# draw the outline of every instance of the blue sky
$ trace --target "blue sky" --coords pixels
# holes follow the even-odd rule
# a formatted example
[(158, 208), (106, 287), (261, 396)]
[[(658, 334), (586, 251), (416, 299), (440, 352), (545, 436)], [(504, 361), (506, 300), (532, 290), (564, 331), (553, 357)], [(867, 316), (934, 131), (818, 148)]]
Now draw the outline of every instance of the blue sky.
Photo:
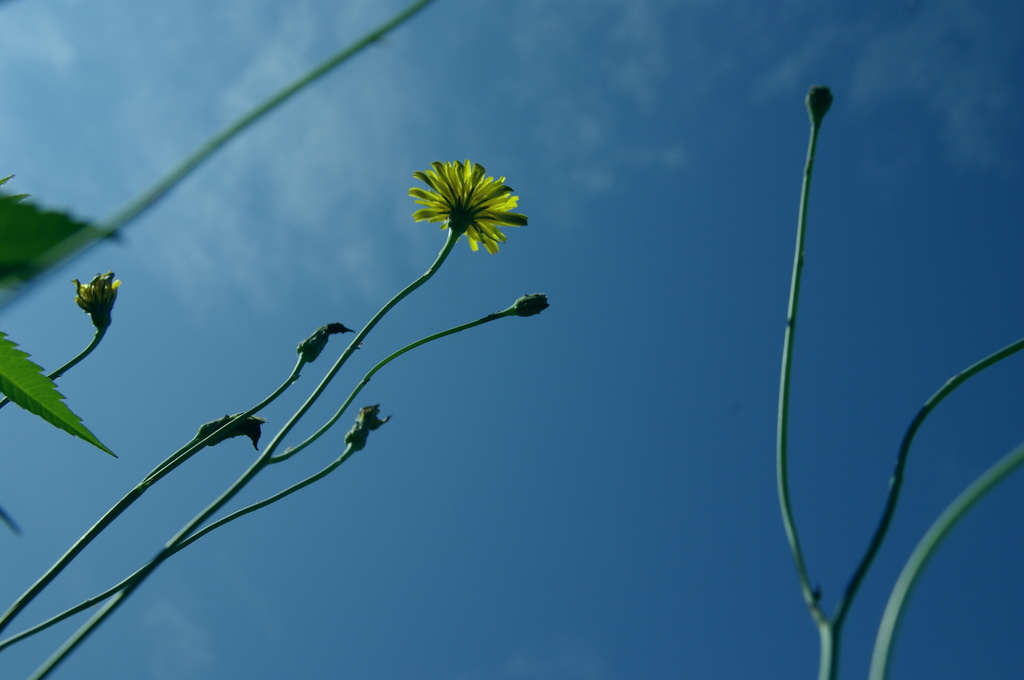
[[(173, 558), (54, 676), (64, 678), (328, 677), (451, 680), (814, 677), (817, 636), (801, 600), (775, 497), (774, 432), (779, 368), (807, 123), (803, 99), (809, 84), (826, 83), (836, 96), (818, 147), (795, 368), (791, 445), (793, 501), (812, 579), (832, 606), (874, 528), (899, 440), (917, 409), (948, 377), (1021, 336), (1022, 101), (1024, 10), (1015, 3), (914, 2), (866, 3), (579, 0), (491, 3), (439, 0), (418, 17), (233, 142), (113, 242), (96, 247), (0, 310), (3, 330), (46, 367), (55, 367), (90, 341), (91, 329), (67, 281), (112, 269), (123, 282), (109, 335), (97, 351), (59, 383), (71, 406), (120, 458), (116, 461), (10, 407), (2, 412), (0, 500), (25, 535), (0, 534), (0, 597), (10, 602), (107, 508), (207, 420), (245, 409), (273, 390), (292, 368), (295, 344), (325, 322), (361, 326), (391, 295), (426, 268), (444, 241), (436, 226), (412, 222), (411, 175), (436, 160), (471, 159), (508, 178), (530, 220), (493, 256), (460, 245), (437, 276), (381, 323), (296, 436), (314, 431), (373, 362), (419, 337), (503, 308), (525, 292), (546, 292), (552, 306), (539, 317), (496, 322), (406, 355), (377, 376), (359, 398), (394, 418), (340, 471), (304, 492), (221, 530)], [(0, 4), (0, 175), (16, 174), (10, 188), (88, 218), (105, 217), (229, 121), (401, 8), (402, 2), (152, 3), (17, 0)], [(1024, 661), (1020, 647), (1022, 478), (1006, 482), (961, 525), (934, 561), (914, 596), (896, 652), (892, 678), (1017, 677)], [(1024, 366), (1019, 357), (977, 378), (943, 404), (919, 435), (893, 530), (848, 619), (841, 677), (864, 677), (883, 603), (912, 546), (956, 493), (1024, 438), (1020, 415)], [(149, 492), (18, 621), (26, 626), (107, 587), (141, 563), (248, 465), (254, 453), (234, 439), (208, 450)], [(339, 453), (349, 416), (321, 443), (257, 480), (244, 500), (255, 501), (323, 466)], [(3, 676), (24, 677), (74, 628), (63, 626), (2, 653)], [(337, 342), (265, 416), (268, 441), (342, 348)]]

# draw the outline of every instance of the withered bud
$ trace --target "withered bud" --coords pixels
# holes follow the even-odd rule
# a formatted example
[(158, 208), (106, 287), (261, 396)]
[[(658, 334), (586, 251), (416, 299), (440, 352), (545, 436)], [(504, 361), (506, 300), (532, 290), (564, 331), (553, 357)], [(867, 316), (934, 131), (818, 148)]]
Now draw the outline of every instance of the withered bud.
[(358, 451), (364, 448), (368, 437), (369, 432), (378, 428), (390, 419), (390, 415), (382, 420), (378, 418), (379, 410), (379, 405), (373, 405), (361, 408), (352, 428), (345, 434), (345, 442), (353, 451)]
[[(218, 444), (226, 439), (238, 436), (247, 436), (252, 442), (254, 447), (258, 452), (258, 444), (261, 434), (261, 425), (265, 423), (266, 419), (255, 416), (250, 416), (245, 419), (235, 422), (229, 429), (215, 437), (206, 445), (211, 446)], [(201, 440), (219, 429), (240, 414), (224, 415), (226, 416), (201, 425), (195, 438)]]
[(316, 360), (321, 352), (326, 346), (330, 335), (353, 331), (342, 324), (337, 322), (330, 323), (317, 329), (310, 337), (303, 341), (298, 346), (297, 351), (306, 363), (311, 363)]

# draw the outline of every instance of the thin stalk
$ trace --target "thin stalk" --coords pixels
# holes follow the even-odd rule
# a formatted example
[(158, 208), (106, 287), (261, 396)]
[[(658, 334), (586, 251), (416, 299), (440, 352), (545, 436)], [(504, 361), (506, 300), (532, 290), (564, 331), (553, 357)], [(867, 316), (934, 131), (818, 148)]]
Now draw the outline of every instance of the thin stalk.
[(819, 642), (820, 652), (818, 678), (821, 679), (837, 677), (838, 669), (839, 647), (840, 640), (839, 631), (827, 618), (816, 621), (819, 634)]
[(386, 303), (356, 336), (301, 407), (296, 411), (268, 445), (253, 464), (212, 503), (184, 526), (157, 554), (151, 561), (141, 568), (132, 581), (110, 598), (103, 608), (78, 629), (30, 678), (37, 680), (46, 677), (80, 644), (111, 614), (134, 592), (162, 562), (175, 552), (176, 546), (193, 533), (215, 513), (227, 503), (265, 467), (269, 464), (275, 450), (282, 440), (319, 397), (348, 358), (357, 348), (373, 327), (396, 305), (432, 277), (443, 263), (465, 229), (448, 228), (446, 243), (429, 269)]
[(804, 248), (808, 207), (813, 166), (821, 120), (812, 116), (810, 137), (803, 177), (794, 260), (784, 341), (778, 413), (776, 459), (777, 475), (777, 488), (783, 523), (792, 554), (794, 558), (800, 586), (804, 600), (813, 618), (819, 625), (825, 620), (807, 572), (791, 505), (788, 475), (788, 435), (792, 361), (799, 298), (804, 258)]
[(912, 442), (918, 430), (930, 413), (949, 395), (970, 378), (991, 366), (1023, 349), (1024, 349), (1024, 337), (979, 361), (951, 378), (928, 399), (916, 415), (907, 430), (901, 443), (892, 475), (890, 479), (888, 495), (881, 517), (864, 556), (854, 572), (844, 593), (837, 605), (833, 615), (833, 620), (837, 629), (841, 626), (862, 581), (865, 576), (885, 537), (894, 514), (903, 480), (904, 470)]
[(59, 368), (47, 376), (52, 380), (55, 380), (59, 378), (89, 355), (99, 344), (105, 335), (108, 327), (97, 328), (95, 333), (93, 339), (87, 347), (75, 357)]
[[(80, 362), (96, 348), (104, 337), (106, 332), (106, 328), (97, 328), (92, 340), (87, 347), (77, 355), (62, 366), (46, 376), (51, 380), (57, 379)], [(6, 396), (0, 399), (0, 408), (9, 403), (10, 399)]]
[(272, 457), (270, 463), (279, 463), (293, 456), (314, 442), (337, 422), (351, 404), (362, 389), (379, 370), (398, 357), (418, 347), (441, 338), (460, 332), (491, 321), (510, 316), (515, 313), (514, 306), (504, 310), (423, 338), (398, 350), (376, 364), (361, 380), (352, 391), (332, 417), (319, 429), (313, 434), (295, 447), (291, 447), (281, 454)]
[[(347, 445), (343, 454), (330, 464), (318, 472), (272, 496), (238, 510), (200, 529), (177, 544), (168, 552), (168, 557), (180, 551), (214, 530), (243, 516), (267, 506), (325, 477), (351, 457), (355, 450), (351, 445)], [(106, 600), (132, 583), (139, 577), (145, 567), (144, 566), (108, 589), (26, 630), (0, 641), (0, 651), (9, 646), (44, 630), (80, 612), (90, 608)]]
[[(446, 242), (432, 265), (420, 276), (386, 303), (353, 339), (307, 400), (296, 413), (267, 449), (271, 452), (276, 443), (312, 405), (319, 397), (350, 356), (358, 348), (369, 333), (386, 314), (402, 300), (429, 280), (445, 261), (464, 230), (449, 228), (446, 232)], [(300, 446), (304, 448), (316, 438), (340, 417), (339, 411), (327, 426)], [(267, 463), (278, 462), (282, 458), (271, 455)]]
[(887, 603), (876, 639), (869, 676), (869, 680), (885, 680), (892, 657), (892, 650), (907, 602), (922, 572), (941, 544), (959, 521), (969, 510), (1012, 472), (1024, 462), (1024, 444), (1021, 444), (1001, 459), (978, 478), (953, 501), (932, 525), (915, 548), (899, 576)]
[[(170, 557), (211, 532), (241, 517), (278, 501), (325, 477), (350, 458), (355, 451), (351, 445), (347, 445), (342, 455), (318, 472), (269, 497), (240, 509), (198, 530), (171, 548), (166, 557)], [(0, 641), (0, 651), (13, 644), (40, 632), (104, 601), (133, 583), (143, 572), (144, 566), (108, 589), (26, 630)]]
[[(369, 32), (257, 106), (202, 144), (163, 177), (118, 211), (91, 228), (80, 230), (42, 255), (17, 275), (22, 280), (67, 258), (74, 252), (77, 257), (101, 240), (114, 235), (122, 228), (156, 203), (195, 169), (235, 137), (293, 96), (389, 33), (411, 18), (434, 0), (418, 0), (383, 24)], [(0, 288), (14, 288), (13, 282), (0, 279)], [(9, 302), (15, 295), (11, 294), (2, 299), (2, 304)]]
[(61, 573), (76, 556), (119, 516), (133, 504), (151, 486), (187, 460), (217, 436), (226, 431), (236, 422), (250, 416), (270, 403), (299, 378), (299, 370), (304, 363), (301, 356), (288, 378), (270, 395), (247, 411), (239, 415), (214, 432), (200, 440), (195, 438), (172, 454), (158, 466), (109, 510), (53, 565), (27, 590), (12, 604), (0, 619), (0, 632), (4, 629), (23, 608), (27, 605)]
[[(271, 458), (270, 463), (282, 461), (311, 444), (337, 421), (361, 390), (379, 370), (395, 359), (409, 351), (427, 343), (512, 314), (514, 306), (505, 310), (459, 326), (425, 337), (398, 350), (376, 364), (362, 379), (334, 415), (313, 435), (296, 447), (289, 449), (287, 453)], [(349, 444), (340, 456), (321, 470), (269, 497), (240, 509), (198, 530), (177, 544), (167, 556), (173, 555), (218, 528), (239, 518), (276, 502), (327, 476), (350, 458), (355, 451)], [(60, 622), (105, 600), (121, 590), (139, 576), (140, 569), (105, 591), (26, 630), (0, 642), (0, 650)]]

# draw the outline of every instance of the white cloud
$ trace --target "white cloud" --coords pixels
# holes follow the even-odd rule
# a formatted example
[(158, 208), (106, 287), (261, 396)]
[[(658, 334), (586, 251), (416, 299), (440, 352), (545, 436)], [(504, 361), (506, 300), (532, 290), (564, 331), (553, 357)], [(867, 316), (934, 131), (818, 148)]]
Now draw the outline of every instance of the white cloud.
[[(179, 292), (212, 312), (222, 301), (210, 293), (212, 280), (222, 289), (247, 290), (249, 303), (266, 311), (301, 297), (312, 286), (322, 288), (334, 302), (347, 296), (378, 296), (384, 264), (379, 222), (392, 214), (380, 199), (382, 180), (394, 177), (393, 167), (385, 173), (390, 159), (405, 154), (400, 118), (413, 108), (416, 91), (395, 71), (390, 47), (371, 46), (366, 54), (325, 77), (232, 141), (176, 191), (175, 200), (161, 216), (176, 223), (159, 235), (159, 247), (147, 248), (147, 257), (157, 258), (179, 283)], [(324, 26), (343, 25), (369, 31), (374, 19), (352, 16), (351, 10), (335, 10), (333, 15), (319, 12), (290, 12), (280, 27), (263, 24), (252, 30), (264, 40), (258, 58), (229, 82), (214, 106), (225, 121), (246, 111), (351, 41), (349, 37), (324, 39)]]
[(148, 634), (147, 638), (153, 641), (150, 669), (151, 677), (155, 680), (182, 680), (197, 676), (199, 672), (213, 664), (215, 659), (213, 637), (207, 629), (190, 618), (183, 609), (180, 600), (175, 603), (160, 601), (146, 612), (144, 622)]
[(609, 677), (606, 663), (596, 648), (580, 642), (564, 642), (552, 649), (542, 651), (534, 650), (519, 652), (509, 659), (502, 671), (501, 677), (510, 680), (604, 680)]
[(674, 169), (689, 156), (677, 137), (670, 142), (647, 133), (650, 119), (674, 104), (683, 75), (672, 69), (678, 61), (679, 37), (678, 10), (663, 3), (640, 0), (580, 0), (555, 4), (541, 0), (513, 4), (508, 23), (516, 27), (507, 37), (513, 50), (507, 77), (498, 89), (515, 93), (515, 102), (524, 122), (523, 128), (533, 132), (538, 167), (553, 169), (543, 180), (550, 183), (562, 199), (560, 224), (572, 225), (581, 193), (588, 196), (604, 194), (624, 175), (652, 163)]
[[(935, 0), (928, 2), (867, 6), (855, 13), (820, 12), (820, 3), (792, 2), (774, 21), (800, 27), (800, 40), (784, 45), (767, 30), (752, 51), (767, 64), (754, 93), (758, 99), (804, 89), (827, 74), (837, 80), (850, 79), (845, 91), (838, 93), (845, 105), (877, 110), (912, 105), (930, 112), (941, 128), (941, 142), (950, 163), (963, 167), (1014, 171), (1015, 157), (1002, 153), (1011, 134), (1007, 129), (1017, 120), (1020, 47), (1019, 35), (1024, 19), (1019, 5), (1002, 4), (999, 8), (983, 3), (965, 3), (954, 0)], [(738, 32), (749, 33), (751, 26), (738, 26)]]
[(58, 71), (66, 70), (74, 61), (76, 53), (56, 12), (46, 8), (33, 15), (31, 21), (19, 20), (17, 4), (2, 9), (4, 21), (0, 23), (4, 28), (0, 29), (0, 67), (6, 66), (11, 69), (23, 69), (26, 62), (38, 62)]
[[(442, 2), (425, 13), (445, 20), (432, 25), (419, 18), (309, 89), (221, 151), (148, 216), (147, 228), (128, 231), (141, 256), (176, 283), (179, 294), (215, 312), (229, 290), (255, 307), (273, 309), (304, 294), (308, 286), (324, 288), (336, 303), (347, 296), (380, 297), (395, 285), (387, 269), (436, 248), (436, 233), (407, 221), (413, 207), (403, 203), (413, 170), (441, 155), (484, 152), (515, 159), (563, 205), (546, 206), (563, 228), (573, 228), (580, 198), (606, 193), (625, 174), (655, 165), (672, 171), (690, 162), (686, 125), (708, 122), (708, 92), (755, 80), (753, 99), (803, 90), (824, 61), (851, 74), (853, 89), (843, 100), (877, 108), (902, 95), (922, 99), (943, 123), (945, 143), (954, 162), (984, 167), (1006, 163), (1002, 130), (1019, 95), (1011, 91), (1018, 17), (1001, 21), (995, 10), (949, 0), (924, 3), (915, 14), (904, 8), (832, 15), (803, 0), (792, 0), (774, 9), (749, 1), (723, 7), (713, 2), (666, 3), (649, 0), (523, 0), (496, 13)], [(93, 67), (126, 69), (99, 104), (107, 107), (85, 122), (86, 153), (109, 154), (79, 163), (66, 200), (89, 211), (123, 197), (125, 186), (142, 187), (216, 129), (383, 19), (387, 9), (366, 1), (357, 3), (240, 4), (214, 10), (205, 2), (178, 3), (155, 21), (109, 7), (71, 43), (57, 13), (20, 24), (19, 32), (0, 29), (0, 54), (42, 60), (52, 69), (75, 69), (78, 49)], [(444, 42), (454, 33), (501, 46), (478, 60)], [(26, 139), (50, 138), (23, 115), (16, 121), (0, 106), (1, 124)], [(794, 42), (771, 30), (779, 22), (814, 23), (805, 40)], [(133, 37), (139, 28), (170, 37), (153, 45)], [(95, 44), (118, 40), (118, 53), (110, 56)], [(66, 127), (79, 120), (76, 112), (49, 124)], [(102, 28), (109, 15), (121, 18), (116, 30)], [(433, 36), (438, 26), (458, 25), (458, 30)], [(514, 181), (516, 170), (494, 167)], [(20, 6), (5, 7), (5, 19)]]
[(556, 643), (520, 650), (513, 653), (497, 668), (467, 672), (459, 675), (455, 680), (606, 680), (611, 677), (607, 663), (599, 651), (591, 644), (576, 639), (566, 639)]
[(1019, 9), (1015, 18), (984, 4), (967, 4), (948, 0), (922, 4), (922, 9), (909, 21), (897, 22), (873, 35), (868, 35), (856, 62), (851, 100), (884, 106), (916, 99), (941, 119), (947, 153), (953, 163), (967, 167), (994, 168), (1001, 164), (1002, 138), (1007, 122), (1016, 118), (1017, 81), (1021, 19)]

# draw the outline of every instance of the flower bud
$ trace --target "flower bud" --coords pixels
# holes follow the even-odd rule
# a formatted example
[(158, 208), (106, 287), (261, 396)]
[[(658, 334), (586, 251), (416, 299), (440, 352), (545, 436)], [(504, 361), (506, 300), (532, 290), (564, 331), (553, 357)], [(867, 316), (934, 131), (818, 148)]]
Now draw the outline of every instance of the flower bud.
[(84, 285), (77, 279), (72, 280), (76, 287), (77, 293), (75, 301), (82, 310), (90, 314), (94, 325), (97, 329), (104, 330), (111, 324), (111, 312), (117, 296), (117, 290), (121, 284), (121, 280), (114, 280), (114, 274), (108, 271), (106, 274), (96, 275), (89, 284)]
[(815, 85), (810, 88), (805, 101), (806, 106), (811, 119), (814, 125), (820, 125), (821, 121), (831, 106), (833, 98), (829, 88), (822, 85)]
[(546, 295), (542, 294), (528, 294), (517, 299), (513, 306), (514, 314), (524, 317), (538, 314), (549, 306)]

